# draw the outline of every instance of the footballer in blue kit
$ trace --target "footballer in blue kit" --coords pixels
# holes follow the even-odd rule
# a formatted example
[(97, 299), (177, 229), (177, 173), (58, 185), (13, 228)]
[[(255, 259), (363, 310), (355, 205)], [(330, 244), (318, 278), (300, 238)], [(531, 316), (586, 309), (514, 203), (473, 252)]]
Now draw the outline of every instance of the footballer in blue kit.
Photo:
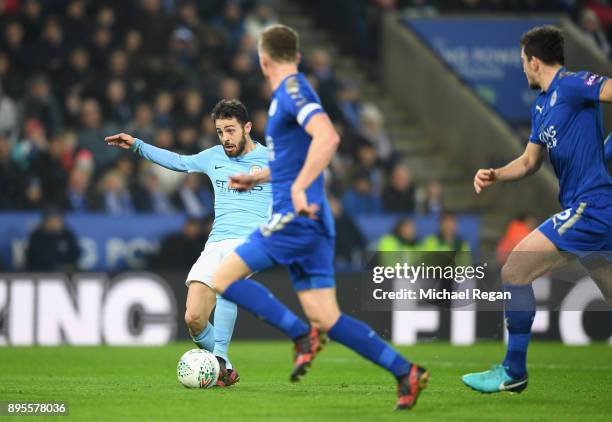
[(486, 393), (505, 391), (520, 392), (528, 386), (526, 358), (536, 306), (532, 285), (533, 281), (550, 270), (566, 262), (570, 256), (577, 256), (598, 286), (607, 302), (612, 305), (612, 180), (608, 173), (606, 161), (612, 158), (612, 146), (605, 142), (600, 102), (612, 102), (612, 83), (605, 77), (587, 71), (571, 72), (564, 68), (564, 41), (561, 31), (554, 26), (536, 27), (524, 34), (521, 40), (523, 68), (530, 87), (541, 91), (532, 107), (532, 131), (524, 154), (501, 169), (481, 169), (476, 173), (474, 184), (477, 194), (493, 183), (518, 180), (538, 170), (547, 152), (559, 183), (559, 201), (563, 210), (548, 219), (516, 246), (502, 269), (504, 288), (512, 297), (505, 302), (505, 316), (508, 333), (508, 345), (505, 360), (488, 371), (464, 375), (463, 382), (474, 390)]
[[(188, 289), (185, 320), (194, 341), (199, 347), (213, 353), (219, 361), (220, 367), (218, 386), (229, 386), (239, 381), (239, 376), (228, 357), (228, 350), (237, 314), (236, 305), (220, 296), (216, 296), (211, 286), (213, 273), (224, 257), (234, 250), (256, 228), (268, 220), (271, 201), (271, 188), (269, 183), (256, 184), (247, 192), (239, 192), (230, 182), (230, 176), (239, 173), (255, 174), (267, 167), (268, 155), (266, 147), (252, 140), (249, 134), (252, 126), (246, 108), (239, 100), (220, 100), (211, 113), (221, 144), (204, 150), (194, 155), (180, 155), (154, 146), (126, 134), (118, 134), (105, 138), (108, 144), (130, 149), (138, 155), (159, 165), (174, 171), (207, 174), (211, 180), (215, 196), (214, 204), (215, 216), (211, 232), (203, 251), (185, 279)], [(208, 320), (214, 307), (214, 326)]]
[[(410, 409), (415, 405), (420, 393), (427, 385), (429, 374), (425, 369), (406, 360), (364, 323), (341, 312), (337, 304), (334, 277), (334, 256), (335, 234), (333, 219), (325, 193), (323, 172), (330, 162), (339, 144), (339, 138), (317, 95), (302, 74), (298, 73), (299, 54), (297, 33), (285, 25), (274, 25), (263, 31), (258, 46), (261, 70), (273, 89), (268, 115), (266, 134), (270, 165), (265, 171), (252, 175), (237, 175), (231, 178), (233, 184), (245, 191), (267, 180), (271, 180), (273, 201), (271, 220), (250, 235), (247, 241), (226, 257), (214, 274), (212, 284), (216, 291), (266, 322), (281, 330), (294, 341), (294, 364), (290, 379), (295, 382), (305, 375), (317, 353), (323, 348), (328, 336), (389, 371), (396, 379), (398, 400), (395, 409)], [(288, 266), (291, 281), (310, 324), (306, 323), (273, 296), (267, 288), (245, 277), (250, 273), (278, 265)]]

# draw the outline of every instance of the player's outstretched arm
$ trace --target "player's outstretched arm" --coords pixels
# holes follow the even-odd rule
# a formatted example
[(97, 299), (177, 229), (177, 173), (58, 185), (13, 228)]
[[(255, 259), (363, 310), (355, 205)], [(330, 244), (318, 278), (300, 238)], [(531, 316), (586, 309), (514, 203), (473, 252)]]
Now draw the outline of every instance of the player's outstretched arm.
[(293, 184), (291, 190), (294, 208), (298, 215), (303, 215), (314, 218), (318, 208), (315, 204), (308, 204), (305, 191), (310, 185), (330, 163), (339, 145), (340, 139), (327, 114), (325, 113), (316, 113), (309, 121), (305, 128), (306, 131), (312, 138), (305, 162), (301, 170)]
[(241, 192), (247, 191), (251, 189), (255, 186), (262, 183), (268, 182), (270, 179), (270, 172), (269, 168), (265, 168), (259, 172), (252, 175), (250, 174), (240, 174), (234, 175), (229, 177), (230, 185), (231, 188)]
[(188, 156), (183, 156), (167, 150), (150, 145), (139, 139), (135, 138), (128, 134), (122, 133), (109, 136), (104, 138), (108, 145), (120, 147), (126, 149), (130, 149), (148, 160), (171, 170), (182, 172), (194, 171), (198, 171), (198, 167), (194, 164), (198, 155)]
[(503, 182), (519, 180), (536, 172), (540, 167), (544, 157), (544, 149), (542, 145), (530, 142), (522, 155), (505, 166), (497, 169), (479, 169), (474, 178), (474, 187), (477, 194), (481, 193), (483, 189), (488, 187), (498, 182)]

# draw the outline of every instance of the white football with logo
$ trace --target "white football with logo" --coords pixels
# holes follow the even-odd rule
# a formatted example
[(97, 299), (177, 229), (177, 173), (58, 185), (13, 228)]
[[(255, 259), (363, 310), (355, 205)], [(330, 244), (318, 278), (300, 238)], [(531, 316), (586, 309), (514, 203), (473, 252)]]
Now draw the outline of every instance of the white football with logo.
[(220, 369), (217, 358), (210, 352), (202, 349), (192, 349), (183, 354), (178, 363), (177, 370), (177, 375), (178, 379), (185, 387), (192, 388), (208, 388), (214, 386), (218, 380)]

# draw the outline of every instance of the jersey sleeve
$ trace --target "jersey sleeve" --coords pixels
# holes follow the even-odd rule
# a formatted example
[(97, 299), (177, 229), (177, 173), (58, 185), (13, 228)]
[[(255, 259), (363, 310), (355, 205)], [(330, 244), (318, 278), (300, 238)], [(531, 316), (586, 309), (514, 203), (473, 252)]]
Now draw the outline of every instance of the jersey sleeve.
[(564, 96), (573, 103), (595, 102), (599, 102), (600, 93), (603, 85), (607, 78), (591, 72), (580, 72), (564, 77), (561, 85)]
[(181, 155), (146, 143), (140, 139), (136, 139), (136, 141), (132, 147), (133, 151), (144, 158), (170, 170), (182, 172), (196, 172), (207, 173), (210, 162), (210, 149), (202, 151), (194, 155)]
[(537, 104), (536, 103), (532, 106), (531, 115), (531, 132), (529, 138), (529, 142), (532, 143), (539, 144), (543, 144), (540, 140), (538, 134), (538, 128), (536, 127), (535, 118), (537, 110), (536, 109)]
[(285, 82), (284, 91), (282, 97), (282, 104), (286, 111), (303, 127), (307, 125), (309, 121), (315, 114), (325, 112), (317, 95), (307, 82), (302, 81), (296, 76), (292, 76)]

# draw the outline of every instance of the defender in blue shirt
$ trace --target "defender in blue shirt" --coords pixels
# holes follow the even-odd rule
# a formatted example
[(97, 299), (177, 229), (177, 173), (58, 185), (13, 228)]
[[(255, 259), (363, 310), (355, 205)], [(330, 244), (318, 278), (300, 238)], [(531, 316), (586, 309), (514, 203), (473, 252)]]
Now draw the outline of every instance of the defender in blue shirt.
[[(290, 379), (297, 382), (308, 370), (315, 356), (325, 344), (326, 334), (392, 373), (398, 381), (398, 396), (397, 409), (408, 409), (414, 406), (420, 393), (427, 384), (429, 374), (425, 369), (407, 361), (377, 335), (369, 326), (340, 312), (336, 299), (333, 262), (335, 233), (330, 209), (325, 194), (323, 172), (330, 162), (338, 146), (339, 138), (318, 97), (302, 74), (297, 71), (299, 59), (297, 33), (284, 25), (275, 25), (264, 30), (259, 44), (260, 65), (273, 90), (266, 133), (266, 141), (269, 151), (269, 170), (258, 174), (232, 177), (232, 182), (246, 191), (264, 180), (271, 180), (273, 195), (273, 216), (265, 226), (251, 234), (247, 241), (223, 261), (213, 277), (213, 287), (221, 294), (287, 334), (295, 343), (294, 367)], [(292, 282), (304, 311), (310, 322), (309, 326), (278, 300), (263, 286), (245, 278), (248, 274), (276, 265), (287, 266)]]
[[(171, 170), (183, 172), (195, 172), (207, 174), (211, 180), (215, 195), (215, 218), (210, 236), (202, 253), (189, 272), (186, 282), (188, 289), (185, 320), (194, 341), (199, 347), (213, 352), (218, 358), (221, 370), (217, 386), (228, 386), (239, 381), (238, 373), (234, 371), (228, 356), (228, 348), (237, 315), (236, 305), (220, 296), (216, 297), (211, 287), (212, 276), (222, 259), (240, 245), (251, 232), (268, 220), (271, 201), (271, 186), (267, 183), (256, 184), (247, 192), (240, 192), (230, 181), (230, 176), (242, 173), (254, 175), (262, 171), (267, 165), (267, 149), (250, 138), (251, 123), (244, 105), (239, 100), (222, 100), (213, 108), (212, 115), (221, 144), (191, 156), (180, 155), (148, 144), (127, 134), (119, 134), (105, 138), (108, 144), (130, 149), (140, 156)], [(213, 307), (215, 308), (214, 327), (208, 321)]]
[(523, 67), (530, 87), (541, 90), (532, 109), (532, 131), (524, 154), (504, 167), (496, 169), (481, 169), (475, 174), (474, 185), (477, 193), (495, 183), (522, 179), (538, 170), (547, 151), (559, 183), (559, 200), (564, 210), (548, 219), (515, 247), (501, 271), (505, 289), (512, 297), (505, 302), (505, 315), (509, 337), (507, 353), (503, 363), (486, 372), (464, 375), (463, 380), (465, 384), (475, 390), (486, 393), (505, 391), (520, 392), (528, 386), (526, 356), (535, 310), (535, 302), (532, 281), (568, 260), (568, 252), (579, 257), (608, 302), (612, 305), (612, 265), (609, 260), (612, 249), (612, 181), (607, 170), (600, 102), (612, 102), (612, 83), (605, 77), (589, 72), (570, 72), (564, 68), (564, 41), (560, 30), (554, 27), (537, 27), (524, 34), (521, 40)]

